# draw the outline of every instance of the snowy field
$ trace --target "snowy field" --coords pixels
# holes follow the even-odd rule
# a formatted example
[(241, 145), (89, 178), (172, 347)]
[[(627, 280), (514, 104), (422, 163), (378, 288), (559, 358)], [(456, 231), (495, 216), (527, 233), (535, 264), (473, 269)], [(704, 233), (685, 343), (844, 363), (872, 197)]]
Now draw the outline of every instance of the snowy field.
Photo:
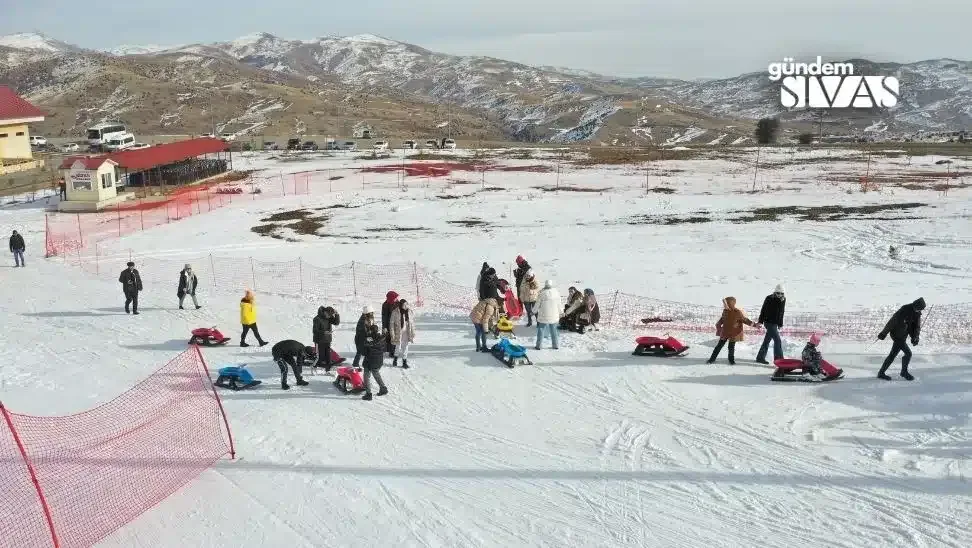
[[(251, 392), (221, 392), (240, 458), (224, 461), (100, 543), (100, 547), (223, 546), (619, 547), (972, 546), (972, 396), (972, 347), (925, 341), (916, 348), (911, 370), (918, 380), (885, 382), (874, 379), (889, 342), (824, 339), (823, 356), (846, 371), (845, 379), (820, 385), (769, 382), (770, 369), (752, 362), (761, 336), (751, 331), (737, 349), (737, 366), (704, 363), (716, 340), (712, 333), (672, 333), (693, 348), (681, 359), (632, 357), (633, 337), (665, 331), (611, 328), (583, 335), (561, 334), (561, 349), (529, 352), (536, 365), (508, 370), (490, 356), (475, 353), (468, 311), (419, 308), (410, 370), (382, 369), (391, 394), (368, 403), (338, 392), (324, 375), (309, 377), (310, 386), (281, 391), (268, 348), (204, 348), (210, 367), (244, 362), (265, 384)], [(159, 259), (199, 263), (210, 255), (272, 261), (297, 259), (325, 268), (355, 261), (374, 265), (416, 262), (447, 281), (471, 287), (484, 259), (508, 275), (513, 257), (524, 254), (542, 279), (553, 278), (564, 295), (568, 285), (713, 306), (731, 294), (754, 320), (764, 296), (782, 282), (788, 291), (788, 312), (846, 312), (901, 305), (923, 296), (932, 307), (972, 302), (972, 191), (957, 177), (949, 191), (887, 184), (864, 194), (856, 178), (865, 172), (859, 156), (821, 158), (763, 151), (763, 169), (731, 157), (659, 162), (647, 170), (629, 166), (580, 167), (545, 158), (555, 172), (456, 172), (443, 179), (347, 171), (361, 163), (336, 157), (288, 163), (259, 153), (244, 157), (243, 166), (268, 179), (311, 170), (311, 194), (254, 200), (98, 244), (98, 262), (110, 274), (95, 276), (62, 259), (43, 259), (45, 213), (40, 203), (0, 207), (0, 226), (26, 236), (28, 269), (1, 268), (0, 401), (16, 412), (43, 415), (71, 414), (112, 399), (184, 349), (190, 328), (217, 324), (237, 340), (240, 284), (215, 288), (202, 278), (199, 311), (178, 311), (175, 295), (178, 272), (144, 271), (140, 317), (126, 316), (116, 276), (130, 256), (140, 264)], [(258, 291), (258, 322), (265, 339), (309, 341), (313, 314), (321, 304), (334, 304), (343, 315), (334, 346), (349, 358), (360, 299), (331, 303)], [(319, 235), (299, 234), (284, 224), (260, 235), (250, 229), (273, 213), (331, 207)], [(867, 172), (874, 177), (943, 170), (938, 157), (872, 158)], [(787, 355), (798, 355), (804, 340), (787, 339)], [(535, 335), (521, 326), (518, 336), (531, 345)], [(535, 160), (502, 160), (505, 165), (536, 165)], [(967, 169), (958, 158), (950, 170)]]

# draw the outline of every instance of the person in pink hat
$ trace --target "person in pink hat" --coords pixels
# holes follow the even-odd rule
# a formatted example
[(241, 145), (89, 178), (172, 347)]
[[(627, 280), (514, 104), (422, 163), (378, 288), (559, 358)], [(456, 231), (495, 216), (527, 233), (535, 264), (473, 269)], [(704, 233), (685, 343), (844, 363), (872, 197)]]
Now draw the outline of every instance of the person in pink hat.
[(817, 333), (812, 333), (807, 343), (802, 352), (802, 359), (804, 370), (804, 374), (808, 376), (810, 381), (818, 382), (822, 380), (823, 376), (821, 372), (820, 366), (822, 359), (822, 354), (817, 348), (821, 341), (821, 336)]

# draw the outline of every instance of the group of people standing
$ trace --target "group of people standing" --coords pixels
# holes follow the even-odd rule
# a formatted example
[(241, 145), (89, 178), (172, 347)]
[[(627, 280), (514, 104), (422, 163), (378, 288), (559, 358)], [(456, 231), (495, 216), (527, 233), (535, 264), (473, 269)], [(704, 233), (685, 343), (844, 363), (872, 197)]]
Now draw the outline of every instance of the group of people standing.
[[(719, 340), (706, 363), (713, 364), (728, 343), (728, 362), (735, 365), (735, 344), (744, 340), (744, 326), (761, 326), (766, 330), (755, 360), (759, 364), (769, 364), (766, 358), (771, 342), (773, 346), (774, 361), (784, 357), (780, 330), (783, 326), (786, 303), (786, 296), (782, 285), (777, 285), (772, 293), (765, 298), (757, 321), (753, 323), (737, 305), (736, 299), (730, 296), (723, 299), (723, 312), (716, 324), (716, 330)], [(915, 380), (909, 369), (912, 352), (908, 345), (909, 338), (912, 345), (918, 345), (921, 326), (921, 315), (926, 306), (924, 299), (920, 298), (913, 302), (900, 307), (889, 320), (884, 328), (877, 336), (880, 341), (891, 335), (892, 347), (877, 375), (881, 380), (892, 380), (886, 373), (899, 354), (903, 354), (900, 376), (909, 381)], [(821, 380), (819, 366), (821, 356), (818, 348), (822, 336), (813, 332), (802, 353), (802, 359), (812, 380)]]

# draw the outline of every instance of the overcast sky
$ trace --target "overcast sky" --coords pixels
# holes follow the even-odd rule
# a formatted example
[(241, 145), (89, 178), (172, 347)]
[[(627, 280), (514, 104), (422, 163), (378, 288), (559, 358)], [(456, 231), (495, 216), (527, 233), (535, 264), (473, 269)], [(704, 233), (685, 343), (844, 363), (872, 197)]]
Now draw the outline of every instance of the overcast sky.
[(177, 44), (224, 41), (262, 30), (285, 38), (306, 39), (329, 35), (376, 34), (446, 53), (492, 56), (537, 65), (563, 66), (622, 76), (723, 77), (761, 70), (785, 56), (839, 58), (862, 57), (878, 61), (912, 61), (941, 57), (972, 59), (972, 2), (965, 0), (680, 0), (359, 0), (166, 0), (159, 2), (104, 0), (0, 0), (0, 34), (37, 31), (86, 48), (107, 49), (124, 44)]

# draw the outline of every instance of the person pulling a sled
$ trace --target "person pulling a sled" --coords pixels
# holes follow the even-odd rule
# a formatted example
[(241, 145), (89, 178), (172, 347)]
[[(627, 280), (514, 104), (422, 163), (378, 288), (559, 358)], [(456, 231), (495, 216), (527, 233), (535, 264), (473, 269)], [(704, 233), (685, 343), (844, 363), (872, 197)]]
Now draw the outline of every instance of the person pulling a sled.
[(527, 327), (532, 326), (535, 312), (534, 308), (540, 293), (540, 285), (535, 276), (534, 272), (531, 270), (526, 273), (519, 290), (519, 297), (524, 309), (527, 319)]
[(820, 334), (812, 333), (801, 354), (804, 376), (813, 382), (818, 382), (822, 381), (824, 377), (821, 371), (821, 367), (822, 355), (818, 349), (821, 339)]
[(385, 342), (385, 350), (393, 359), (395, 356), (395, 349), (391, 342), (390, 323), (391, 311), (398, 306), (399, 294), (393, 290), (386, 293), (386, 299), (382, 304), (381, 308), (382, 322), (381, 327)]
[(568, 302), (564, 306), (563, 312), (560, 316), (559, 323), (559, 328), (573, 331), (575, 329), (577, 318), (583, 304), (583, 295), (576, 287), (572, 286), (568, 288)]
[(317, 315), (313, 320), (312, 329), (313, 338), (314, 342), (317, 346), (317, 352), (318, 358), (314, 367), (323, 367), (328, 374), (332, 366), (331, 360), (332, 356), (331, 352), (331, 348), (333, 340), (333, 327), (340, 324), (340, 316), (333, 307), (329, 307), (320, 306)]
[(9, 251), (13, 254), (15, 261), (15, 267), (25, 267), (24, 253), (26, 248), (24, 238), (14, 229), (9, 239)]
[(544, 285), (544, 288), (540, 291), (536, 305), (537, 309), (537, 335), (535, 348), (540, 351), (545, 331), (549, 332), (553, 349), (559, 349), (559, 342), (558, 321), (561, 319), (559, 307), (561, 298), (558, 290), (555, 288), (553, 280), (547, 279)]
[(379, 386), (378, 396), (386, 395), (388, 391), (379, 372), (383, 364), (386, 343), (384, 336), (375, 323), (372, 315), (366, 315), (365, 322), (364, 358), (364, 377), (365, 393), (362, 397), (363, 400), (369, 401), (373, 399), (371, 388), (371, 382), (372, 376)]
[(281, 388), (288, 391), (290, 387), (287, 382), (288, 376), (287, 370), (288, 364), (292, 370), (298, 386), (305, 386), (310, 384), (302, 378), (302, 369), (304, 365), (309, 365), (314, 364), (317, 358), (317, 354), (314, 347), (304, 345), (298, 341), (294, 340), (286, 340), (276, 343), (272, 348), (272, 358), (278, 366), (281, 373)]
[(483, 298), (471, 309), (470, 318), (475, 327), (476, 349), (477, 352), (489, 352), (490, 349), (487, 343), (487, 334), (492, 324), (497, 322), (499, 318), (499, 310), (495, 299), (491, 298)]
[(257, 326), (255, 303), (255, 294), (250, 290), (246, 290), (245, 295), (241, 300), (240, 305), (240, 316), (242, 327), (242, 333), (240, 343), (241, 348), (250, 346), (246, 341), (247, 334), (252, 330), (260, 346), (264, 346), (269, 343), (262, 339)]
[(728, 341), (728, 360), (730, 365), (735, 365), (734, 351), (736, 342), (744, 341), (744, 325), (752, 326), (756, 325), (745, 314), (743, 310), (736, 308), (736, 299), (730, 296), (723, 300), (724, 310), (716, 325), (719, 340), (706, 364), (714, 363), (722, 349)]
[(927, 307), (923, 298), (919, 298), (913, 302), (902, 306), (890, 319), (878, 336), (878, 340), (883, 340), (890, 334), (892, 341), (892, 347), (877, 376), (881, 380), (892, 380), (885, 372), (894, 361), (899, 353), (903, 353), (900, 376), (909, 381), (915, 380), (908, 370), (912, 356), (912, 352), (907, 343), (907, 339), (910, 337), (912, 345), (918, 346), (921, 326), (921, 312)]
[(765, 328), (765, 335), (761, 346), (758, 351), (756, 358), (756, 363), (767, 364), (766, 356), (771, 340), (773, 344), (774, 360), (784, 358), (782, 342), (779, 331), (783, 324), (786, 301), (783, 285), (777, 285), (773, 293), (765, 298), (757, 322)]
[(402, 359), (402, 369), (408, 369), (408, 352), (410, 345), (415, 339), (415, 334), (414, 319), (410, 312), (409, 305), (405, 299), (401, 299), (396, 308), (392, 310), (390, 317), (390, 323), (391, 341), (396, 350), (393, 360), (393, 366), (397, 366), (399, 357)]
[(367, 336), (367, 323), (370, 316), (370, 322), (374, 324), (374, 311), (373, 307), (369, 305), (365, 305), (359, 318), (356, 325), (354, 341), (356, 352), (352, 365), (354, 367), (358, 367), (365, 352), (365, 343)]
[(121, 272), (118, 281), (122, 284), (125, 297), (125, 309), (126, 313), (130, 313), (130, 305), (132, 314), (138, 315), (138, 293), (142, 291), (143, 287), (139, 272), (135, 267), (135, 263), (131, 261), (127, 263), (127, 268)]
[(179, 310), (184, 309), (183, 303), (186, 296), (190, 296), (196, 309), (202, 308), (198, 303), (196, 296), (196, 290), (198, 283), (198, 279), (196, 275), (193, 271), (190, 264), (186, 264), (180, 274), (177, 291), (177, 295), (179, 299)]

